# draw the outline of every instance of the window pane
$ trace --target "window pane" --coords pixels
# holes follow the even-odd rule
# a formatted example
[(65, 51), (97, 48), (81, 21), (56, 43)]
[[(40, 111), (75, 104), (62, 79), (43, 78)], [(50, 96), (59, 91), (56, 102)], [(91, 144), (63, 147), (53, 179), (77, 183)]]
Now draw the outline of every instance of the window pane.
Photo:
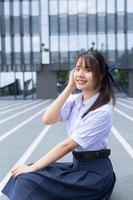
[(105, 0), (97, 0), (97, 4), (98, 8), (97, 7), (98, 12), (105, 12)]
[(87, 35), (79, 35), (78, 40), (79, 38), (79, 42), (78, 49), (79, 51), (83, 51), (87, 50)]
[(49, 2), (50, 14), (51, 15), (57, 15), (58, 13), (58, 7), (57, 0), (52, 0)]
[(109, 34), (107, 35), (108, 49), (111, 50), (115, 50), (115, 34)]
[(69, 1), (68, 2), (68, 10), (70, 15), (73, 14), (77, 14), (78, 12), (77, 4), (77, 0), (71, 0)]
[(91, 33), (95, 33), (96, 31), (96, 15), (94, 14), (89, 14), (88, 17), (88, 32)]
[(127, 13), (127, 31), (129, 32), (133, 32), (133, 13)]
[(32, 39), (33, 47), (33, 51), (36, 52), (40, 52), (40, 40), (39, 36), (33, 36)]
[(59, 1), (59, 13), (62, 14), (67, 14), (67, 0), (63, 0)]
[(121, 34), (117, 34), (117, 45), (118, 53), (118, 57), (120, 57), (123, 53), (123, 52), (125, 49), (125, 41), (124, 34), (120, 33)]
[(16, 17), (15, 15), (14, 20), (14, 32), (15, 34), (19, 34), (20, 32), (20, 24), (19, 17)]
[(88, 47), (89, 49), (93, 48), (96, 49), (97, 47), (96, 38), (96, 34), (89, 34), (88, 38), (89, 44), (88, 42)]
[(86, 0), (79, 0), (78, 3), (78, 12), (81, 13), (86, 13), (86, 8), (87, 8), (86, 4)]
[(31, 4), (32, 2), (31, 6), (32, 4), (32, 15), (35, 16), (39, 16), (39, 1), (37, 0), (32, 0)]
[(77, 26), (78, 20), (77, 15), (69, 15), (69, 30), (70, 34), (77, 34)]
[(92, 14), (96, 14), (96, 0), (88, 0), (88, 8), (87, 8), (89, 15), (91, 13)]
[(26, 36), (23, 37), (23, 38), (24, 52), (30, 52), (30, 37)]
[(50, 16), (50, 34), (58, 34), (58, 17), (53, 15), (54, 16)]
[(125, 5), (124, 4), (124, 0), (117, 0), (117, 11), (120, 12), (124, 12)]
[(110, 32), (114, 32), (115, 30), (115, 15), (113, 14), (108, 14), (107, 17), (107, 31)]
[(72, 51), (77, 51), (78, 49), (78, 39), (76, 35), (72, 36), (74, 35), (70, 35), (69, 38), (69, 50)]
[(30, 28), (29, 17), (25, 16), (23, 18), (23, 28), (24, 34), (29, 34), (30, 30)]
[(117, 28), (118, 32), (123, 32), (124, 30), (124, 14), (122, 13), (118, 13), (117, 16)]
[(32, 16), (32, 33), (35, 34), (39, 34), (40, 32), (40, 28), (39, 17), (38, 16), (34, 16), (33, 18)]
[(22, 3), (22, 11), (23, 15), (29, 15), (29, 1), (25, 0), (23, 0)]
[(15, 36), (14, 39), (14, 51), (16, 52), (20, 52), (21, 51), (21, 47), (20, 42), (21, 44), (20, 37), (21, 36)]
[(10, 18), (9, 17), (5, 17), (5, 34), (9, 34), (10, 32)]
[(127, 12), (129, 12), (133, 13), (133, 1), (131, 0), (127, 0)]
[(59, 39), (58, 41), (58, 36), (51, 36), (50, 38), (50, 42), (51, 46), (50, 47), (51, 51), (58, 51), (59, 49), (58, 47), (59, 43), (58, 45)]
[(13, 1), (13, 15), (15, 16), (19, 16), (20, 14), (19, 5), (19, 1)]
[(128, 41), (127, 46), (128, 50), (132, 50), (133, 52), (133, 33), (128, 33), (127, 35)]
[(85, 34), (87, 32), (86, 21), (86, 15), (82, 14), (83, 15), (80, 14), (78, 18), (78, 23), (79, 21), (78, 26), (78, 30), (79, 34)]
[(103, 51), (107, 50), (106, 49), (106, 45), (105, 40), (106, 42), (105, 35), (106, 34), (98, 34), (98, 50)]
[(10, 14), (10, 5), (9, 0), (6, 0), (4, 3), (4, 14), (7, 16), (11, 15)]
[(105, 14), (104, 13), (102, 14), (98, 14), (98, 32), (100, 33), (105, 32)]
[(68, 51), (68, 36), (60, 36), (60, 50), (63, 51)]
[(107, 0), (107, 13), (115, 13), (115, 0)]
[(61, 14), (63, 15), (60, 15), (59, 22), (60, 34), (67, 34), (68, 30), (67, 32), (67, 22), (68, 24), (67, 19), (67, 15), (63, 14), (65, 15)]
[(10, 36), (6, 36), (5, 39), (5, 51), (6, 53), (10, 53), (11, 51), (11, 37)]

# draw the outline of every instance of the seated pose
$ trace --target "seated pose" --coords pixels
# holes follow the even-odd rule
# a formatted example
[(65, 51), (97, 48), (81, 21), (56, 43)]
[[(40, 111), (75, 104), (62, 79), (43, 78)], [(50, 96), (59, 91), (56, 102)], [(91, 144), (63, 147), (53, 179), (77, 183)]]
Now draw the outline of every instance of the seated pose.
[[(49, 152), (36, 162), (30, 165), (22, 165), (12, 170), (12, 175), (2, 192), (11, 200), (92, 200), (108, 200), (112, 193), (116, 180), (112, 165), (109, 158), (110, 150), (107, 146), (107, 139), (111, 129), (112, 123), (112, 117), (113, 107), (115, 104), (115, 98), (112, 87), (110, 73), (104, 57), (98, 51), (87, 51), (79, 55), (75, 62), (75, 66), (69, 78), (68, 84), (62, 92), (47, 109), (42, 118), (42, 120), (46, 125), (53, 124), (59, 121), (65, 121), (68, 132), (68, 137), (50, 150)], [(70, 152), (72, 152), (74, 162), (66, 163), (55, 162)], [(76, 89), (82, 92), (74, 94), (75, 89)]]

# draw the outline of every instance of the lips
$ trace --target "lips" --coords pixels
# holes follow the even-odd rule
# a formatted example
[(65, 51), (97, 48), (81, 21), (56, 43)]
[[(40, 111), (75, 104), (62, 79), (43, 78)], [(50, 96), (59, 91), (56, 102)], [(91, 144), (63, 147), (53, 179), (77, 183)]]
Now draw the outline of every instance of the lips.
[(84, 80), (77, 80), (77, 83), (80, 84), (85, 84), (87, 82)]

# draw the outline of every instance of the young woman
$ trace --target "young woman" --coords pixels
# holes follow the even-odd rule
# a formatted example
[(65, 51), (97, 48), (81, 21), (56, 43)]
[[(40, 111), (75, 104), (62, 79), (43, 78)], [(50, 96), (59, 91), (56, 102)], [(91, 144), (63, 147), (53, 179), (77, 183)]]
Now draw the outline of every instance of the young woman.
[[(111, 84), (108, 66), (103, 56), (98, 52), (92, 51), (80, 54), (76, 61), (74, 70), (73, 70), (66, 88), (48, 108), (42, 118), (43, 122), (48, 125), (53, 124), (61, 120), (65, 121), (68, 129), (68, 137), (63, 141), (58, 144), (39, 160), (31, 165), (23, 165), (12, 170), (12, 176), (3, 190), (3, 193), (7, 195), (12, 200), (71, 200), (69, 199), (78, 200), (105, 200), (109, 199), (113, 190), (115, 182), (115, 175), (113, 171), (112, 165), (108, 156), (110, 155), (110, 149), (107, 148), (107, 140), (112, 124), (112, 118), (113, 106), (115, 103), (115, 99)], [(73, 157), (73, 163), (60, 163), (55, 161), (72, 151)], [(82, 92), (80, 93), (72, 95), (76, 88)]]

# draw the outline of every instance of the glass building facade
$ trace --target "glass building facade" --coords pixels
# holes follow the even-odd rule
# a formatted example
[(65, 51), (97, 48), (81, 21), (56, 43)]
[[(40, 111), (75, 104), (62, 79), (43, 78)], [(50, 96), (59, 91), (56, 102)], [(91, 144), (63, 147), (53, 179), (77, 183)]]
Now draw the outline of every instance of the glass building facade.
[(48, 66), (48, 70), (55, 72), (60, 71), (69, 70), (73, 67), (75, 59), (79, 53), (85, 50), (94, 49), (100, 50), (106, 57), (109, 63), (115, 63), (119, 69), (130, 71), (133, 76), (133, 4), (132, 0), (4, 0), (0, 2), (0, 72), (1, 70), (0, 76), (2, 77), (4, 73), (8, 72), (13, 73), (15, 78), (22, 79), (23, 91), (25, 88), (24, 81), (32, 79), (32, 87), (34, 87), (34, 80), (36, 80), (36, 75), (46, 66)]
[(133, 5), (132, 0), (49, 0), (49, 11), (50, 45), (51, 65), (53, 62), (53, 68), (56, 67), (55, 63), (57, 63), (57, 69), (60, 65), (60, 69), (64, 68), (69, 68), (73, 62), (74, 58), (78, 55), (79, 52), (89, 49), (94, 48), (101, 51), (105, 54), (108, 61), (112, 63), (116, 63), (120, 69), (128, 69), (133, 68), (133, 61), (132, 59), (133, 53)]

